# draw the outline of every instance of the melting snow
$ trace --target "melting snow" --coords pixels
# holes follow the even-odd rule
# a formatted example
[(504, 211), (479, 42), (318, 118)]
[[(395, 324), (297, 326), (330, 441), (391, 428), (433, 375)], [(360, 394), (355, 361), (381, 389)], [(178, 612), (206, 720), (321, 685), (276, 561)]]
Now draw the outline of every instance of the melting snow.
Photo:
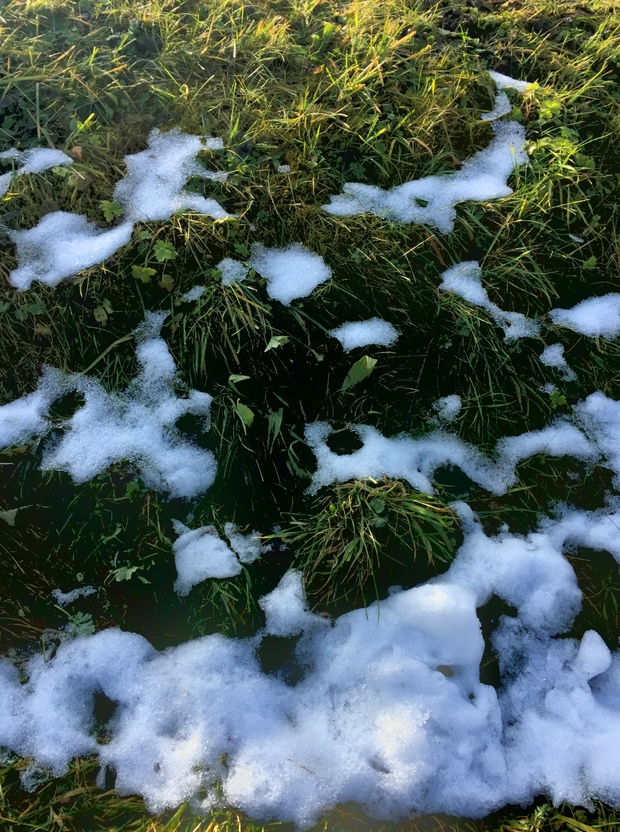
[(436, 401), (433, 408), (437, 411), (437, 419), (443, 422), (450, 422), (454, 421), (460, 412), (462, 404), (460, 396), (453, 394), (441, 398)]
[(512, 89), (518, 92), (524, 92), (534, 85), (533, 84), (523, 80), (518, 80), (504, 74), (489, 69), (488, 73), (494, 82), (497, 90)]
[(565, 418), (559, 418), (543, 429), (500, 439), (496, 447), (495, 459), (487, 458), (471, 445), (445, 431), (437, 430), (416, 439), (405, 434), (388, 439), (371, 426), (359, 425), (352, 428), (362, 441), (362, 447), (353, 453), (340, 455), (332, 451), (326, 443), (332, 429), (325, 423), (319, 422), (307, 425), (305, 436), (316, 457), (317, 467), (309, 492), (314, 493), (328, 484), (366, 477), (380, 480), (383, 475), (408, 481), (413, 488), (426, 493), (433, 493), (432, 479), (436, 470), (447, 465), (459, 468), (474, 482), (492, 493), (502, 494), (516, 481), (515, 466), (522, 461), (540, 453), (558, 457), (567, 456), (604, 465), (620, 476), (620, 445), (614, 444), (620, 434), (620, 402), (616, 402), (599, 393), (592, 394), (574, 408), (572, 422)]
[(15, 149), (11, 149), (0, 153), (0, 159), (14, 160), (19, 164), (16, 170), (0, 175), (0, 197), (4, 196), (9, 188), (13, 177), (33, 173), (39, 173), (54, 167), (72, 164), (72, 159), (61, 151), (48, 148), (34, 148), (22, 152)]
[[(185, 183), (192, 177), (225, 182), (227, 174), (206, 169), (194, 158), (203, 149), (218, 149), (223, 146), (220, 139), (203, 139), (183, 133), (176, 129), (166, 133), (155, 130), (150, 134), (147, 150), (125, 157), (127, 175), (115, 186), (114, 197), (125, 209), (125, 221), (116, 227), (102, 230), (83, 216), (65, 212), (48, 213), (32, 230), (14, 231), (9, 234), (16, 245), (19, 265), (10, 275), (10, 283), (20, 290), (28, 290), (35, 279), (51, 287), (82, 270), (101, 263), (130, 241), (134, 224), (138, 222), (168, 219), (179, 210), (192, 210), (220, 220), (230, 216), (216, 201), (184, 190)], [(24, 169), (20, 168), (17, 173), (43, 169), (44, 159), (61, 151), (27, 151), (24, 160)], [(61, 154), (67, 161), (52, 164), (67, 164), (71, 159)]]
[(211, 525), (192, 530), (176, 519), (173, 527), (179, 536), (173, 544), (177, 577), (174, 588), (181, 595), (187, 595), (193, 586), (209, 578), (222, 578), (233, 577), (241, 572), (243, 564), (254, 562), (268, 547), (262, 545), (257, 532), (247, 535), (240, 534), (233, 523), (226, 523), (224, 529), (230, 545), (220, 538), (215, 526)]
[(229, 286), (236, 282), (240, 282), (246, 279), (249, 270), (248, 266), (234, 259), (228, 257), (221, 260), (216, 267), (221, 273), (222, 279), (222, 285)]
[(199, 448), (181, 437), (174, 428), (176, 421), (185, 414), (200, 416), (207, 427), (212, 399), (207, 393), (191, 390), (186, 398), (178, 398), (174, 392), (177, 376), (173, 359), (164, 340), (157, 336), (167, 313), (147, 313), (146, 323), (139, 335), (143, 338), (136, 348), (141, 371), (123, 394), (107, 393), (97, 380), (75, 374), (63, 379), (58, 371), (50, 370), (43, 375), (39, 389), (28, 396), (0, 407), (0, 445), (5, 446), (22, 441), (32, 435), (47, 432), (51, 426), (46, 414), (52, 401), (65, 392), (74, 391), (84, 395), (84, 404), (61, 427), (64, 433), (55, 444), (48, 444), (41, 465), (42, 470), (64, 470), (78, 483), (85, 482), (114, 463), (124, 460), (136, 469), (149, 487), (167, 492), (174, 497), (191, 498), (207, 490), (215, 479), (216, 463), (211, 452)]
[(16, 245), (19, 266), (11, 272), (10, 281), (13, 286), (22, 291), (29, 289), (33, 281), (38, 281), (52, 287), (82, 270), (99, 264), (111, 256), (131, 239), (133, 226), (129, 221), (104, 231), (80, 215), (59, 211), (45, 215), (38, 224), (28, 231), (12, 231), (9, 236)]
[[(466, 506), (459, 505), (466, 539), (450, 569), (441, 577), (409, 590), (397, 591), (378, 605), (344, 614), (332, 625), (307, 610), (299, 574), (289, 571), (275, 590), (261, 600), (267, 627), (254, 638), (242, 640), (212, 635), (158, 653), (140, 636), (111, 629), (62, 644), (49, 662), (37, 655), (28, 663), (26, 685), (8, 662), (0, 663), (0, 744), (61, 774), (75, 755), (98, 754), (103, 769), (113, 767), (121, 793), (140, 793), (154, 812), (190, 799), (194, 808), (205, 810), (224, 801), (257, 818), (292, 820), (305, 827), (335, 804), (355, 800), (375, 816), (392, 819), (439, 811), (479, 817), (507, 803), (529, 803), (540, 793), (586, 806), (592, 797), (619, 803), (620, 729), (620, 653), (612, 654), (597, 633), (588, 630), (581, 640), (563, 636), (581, 607), (581, 595), (572, 567), (561, 551), (567, 545), (618, 546), (607, 511), (592, 513), (569, 511), (524, 537), (506, 531), (491, 539), (477, 526)], [(502, 617), (492, 639), (505, 687), (499, 692), (479, 681), (484, 644), (477, 612), (494, 594), (516, 608), (516, 615)], [(295, 659), (306, 671), (294, 687), (281, 675), (262, 673), (256, 651), (265, 635), (300, 635)], [(119, 705), (108, 727), (109, 742), (98, 744), (93, 733), (93, 694), (99, 690)]]
[(211, 139), (206, 142), (198, 136), (188, 135), (176, 129), (163, 133), (156, 129), (150, 134), (147, 149), (139, 153), (126, 156), (127, 176), (117, 183), (114, 192), (114, 199), (124, 207), (127, 218), (134, 223), (155, 220), (166, 220), (179, 210), (191, 210), (211, 216), (216, 219), (224, 219), (230, 216), (215, 199), (207, 199), (197, 194), (184, 190), (184, 186), (191, 177), (221, 182), (226, 181), (227, 173), (208, 170), (197, 161), (196, 156), (203, 148), (216, 149), (222, 147), (221, 140)]
[(179, 536), (173, 544), (177, 577), (174, 588), (181, 596), (187, 595), (193, 586), (209, 578), (223, 578), (232, 577), (240, 573), (242, 568), (240, 563), (231, 549), (218, 535), (216, 528), (211, 525), (192, 530), (178, 521), (174, 521), (174, 528)]
[[(595, 798), (620, 806), (620, 650), (613, 653), (592, 629), (579, 640), (566, 637), (583, 601), (575, 573), (563, 552), (577, 546), (609, 551), (620, 564), (620, 500), (611, 497), (604, 509), (588, 512), (563, 506), (525, 537), (505, 530), (489, 538), (465, 503), (456, 503), (465, 539), (447, 573), (411, 590), (394, 589), (381, 605), (355, 610), (331, 622), (308, 611), (300, 574), (291, 571), (259, 602), (267, 620), (264, 629), (248, 640), (211, 635), (159, 653), (141, 636), (112, 629), (63, 643), (51, 659), (35, 655), (26, 666), (26, 684), (9, 661), (0, 660), (0, 745), (61, 774), (74, 756), (98, 754), (103, 772), (113, 767), (119, 792), (142, 794), (153, 812), (190, 800), (198, 811), (228, 803), (256, 818), (291, 820), (304, 827), (338, 803), (358, 801), (374, 816), (393, 819), (438, 812), (480, 817), (508, 803), (529, 804), (538, 794), (587, 806)], [(194, 413), (207, 425), (212, 397), (193, 389), (185, 399), (175, 396), (176, 366), (160, 331), (166, 315), (149, 313), (138, 337), (139, 374), (124, 393), (108, 394), (96, 380), (46, 368), (36, 391), (0, 408), (0, 446), (13, 445), (49, 431), (51, 402), (70, 390), (83, 394), (84, 404), (60, 427), (61, 437), (46, 449), (42, 467), (66, 470), (80, 483), (121, 459), (138, 469), (147, 484), (179, 497), (193, 497), (208, 489), (216, 473), (213, 455), (180, 438), (173, 425), (183, 413)], [(438, 467), (453, 465), (490, 493), (501, 494), (515, 482), (515, 465), (537, 453), (571, 457), (608, 467), (620, 488), (620, 403), (597, 391), (543, 429), (500, 439), (491, 458), (443, 428), (419, 437), (385, 437), (369, 425), (354, 427), (363, 445), (353, 454), (337, 455), (326, 444), (331, 428), (321, 422), (306, 426), (306, 437), (318, 463), (310, 491), (335, 482), (388, 475), (429, 493)], [(10, 278), (19, 289), (36, 279), (51, 285), (108, 256), (130, 238), (133, 221), (160, 218), (187, 207), (217, 216), (221, 206), (183, 190), (189, 177), (224, 178), (201, 167), (194, 158), (203, 147), (218, 149), (222, 141), (154, 131), (145, 152), (127, 157), (127, 175), (114, 194), (125, 206), (128, 222), (100, 233), (82, 217), (60, 212), (49, 215), (33, 230), (14, 233), (21, 265)], [(505, 196), (514, 164), (525, 162), (523, 129), (514, 123), (494, 125), (495, 139), (453, 175), (427, 178), (386, 191), (353, 183), (327, 207), (333, 213), (371, 213), (451, 231), (458, 201)], [(174, 552), (181, 595), (202, 579), (233, 576), (266, 551), (257, 532), (243, 536), (231, 522), (224, 526), (229, 545), (209, 526), (191, 530), (177, 521)], [(296, 244), (284, 249), (253, 248), (250, 265), (266, 279), (270, 296), (287, 305), (332, 276), (321, 257)], [(481, 282), (479, 264), (469, 261), (445, 270), (440, 287), (488, 310), (510, 339), (538, 334), (538, 324), (519, 313), (506, 313), (491, 302)], [(615, 337), (620, 331), (620, 295), (612, 294), (551, 312), (551, 319), (589, 335)], [(477, 612), (494, 594), (517, 610), (501, 618), (491, 640), (504, 685), (498, 691), (480, 682), (480, 665), (485, 645)], [(292, 686), (286, 672), (264, 674), (256, 654), (266, 636), (299, 637), (293, 661), (302, 678)], [(331, 333), (348, 349), (397, 335), (384, 320), (349, 323)], [(95, 738), (94, 696), (99, 691), (118, 704), (103, 744)], [(462, 401), (454, 394), (437, 401), (435, 419), (446, 424), (458, 415)], [(545, 348), (540, 360), (569, 374), (560, 343)], [(525, 90), (528, 84), (491, 71), (497, 89)], [(92, 587), (53, 594), (61, 605), (91, 592)], [(239, 275), (247, 267), (230, 260)], [(196, 286), (184, 298), (201, 296)]]
[(87, 586), (77, 588), (65, 593), (58, 589), (54, 589), (51, 594), (59, 606), (63, 607), (73, 603), (80, 597), (86, 597), (97, 593), (96, 587), (88, 586)]
[(599, 297), (594, 297), (584, 300), (570, 309), (562, 309), (558, 308), (550, 310), (550, 316), (554, 324), (562, 324), (590, 337), (598, 337), (615, 338), (620, 332), (620, 293), (610, 293)]
[(270, 297), (288, 306), (292, 300), (310, 295), (317, 286), (330, 278), (332, 273), (330, 269), (319, 255), (310, 251), (300, 243), (294, 243), (283, 249), (268, 248), (258, 243), (253, 245), (249, 265), (267, 281), (267, 292)]
[(564, 354), (564, 347), (560, 344), (554, 344), (546, 347), (540, 357), (541, 362), (547, 366), (553, 367), (559, 370), (563, 378), (568, 381), (578, 378), (566, 361)]
[(188, 302), (191, 302), (197, 300), (202, 297), (206, 290), (205, 286), (198, 285), (193, 287), (181, 296), (181, 300)]
[(525, 129), (516, 122), (497, 122), (492, 125), (495, 135), (489, 146), (464, 162), (458, 173), (429, 176), (385, 190), (375, 186), (359, 183), (346, 183), (341, 195), (331, 196), (331, 203), (322, 207), (329, 213), (336, 216), (346, 216), (370, 213), (385, 219), (409, 223), (421, 223), (435, 227), (444, 234), (453, 231), (457, 204), (466, 201), (486, 201), (503, 197), (513, 192), (506, 182), (517, 166), (528, 161), (525, 149)]
[(340, 341), (345, 351), (349, 351), (356, 348), (371, 345), (392, 346), (398, 338), (398, 332), (391, 323), (377, 317), (375, 317), (364, 321), (354, 322), (348, 322), (335, 329), (331, 330), (328, 334)]
[(488, 295), (481, 282), (481, 269), (476, 261), (467, 261), (455, 265), (446, 270), (442, 275), (442, 281), (439, 287), (444, 291), (456, 294), (473, 304), (487, 310), (499, 326), (503, 328), (507, 343), (521, 338), (536, 336), (540, 330), (540, 324), (518, 312), (506, 312), (490, 301)]

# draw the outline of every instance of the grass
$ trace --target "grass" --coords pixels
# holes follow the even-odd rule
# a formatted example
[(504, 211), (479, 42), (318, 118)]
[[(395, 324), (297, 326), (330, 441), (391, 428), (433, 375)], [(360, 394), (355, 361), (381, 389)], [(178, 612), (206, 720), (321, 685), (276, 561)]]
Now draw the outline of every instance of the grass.
[[(330, 487), (320, 496), (308, 518), (295, 518), (277, 536), (295, 549), (293, 565), (302, 571), (307, 590), (319, 603), (331, 605), (343, 598), (360, 604), (384, 595), (394, 571), (390, 562), (406, 569), (418, 582), (423, 571), (415, 561), (424, 555), (431, 572), (450, 562), (455, 550), (456, 517), (450, 508), (431, 496), (416, 492), (400, 481), (386, 480), (382, 483), (368, 479)], [(372, 583), (372, 592), (368, 593), (366, 583)]]
[[(136, 371), (133, 331), (149, 308), (171, 312), (163, 331), (185, 385), (213, 394), (212, 429), (205, 437), (189, 419), (179, 429), (215, 451), (220, 471), (214, 487), (193, 506), (195, 523), (233, 522), (284, 543), (232, 581), (201, 585), (184, 600), (170, 596), (172, 519), (186, 516), (187, 506), (148, 491), (119, 465), (82, 487), (37, 470), (42, 448), (35, 442), (0, 454), (1, 510), (19, 509), (12, 526), (1, 519), (0, 651), (21, 661), (34, 651), (56, 649), (67, 621), (50, 598), (52, 588), (92, 584), (100, 591), (80, 607), (98, 629), (114, 625), (140, 632), (161, 648), (207, 632), (249, 633), (262, 623), (256, 599), (273, 588), (291, 563), (303, 569), (313, 608), (332, 614), (381, 597), (392, 584), (411, 585), (446, 567), (460, 535), (448, 502), (466, 497), (491, 531), (504, 522), (526, 532), (556, 499), (599, 507), (610, 484), (605, 471), (580, 469), (574, 482), (563, 462), (539, 457), (518, 466), (519, 481), (502, 499), (489, 496), (452, 472), (438, 472), (434, 498), (396, 482), (350, 482), (306, 497), (314, 462), (302, 438), (306, 422), (326, 419), (334, 428), (335, 451), (354, 450), (348, 424), (366, 422), (387, 434), (426, 431), (436, 398), (457, 392), (464, 404), (453, 430), (488, 452), (500, 436), (542, 426), (596, 388), (613, 396), (620, 380), (619, 342), (586, 338), (549, 322), (548, 310), (617, 289), (620, 248), (618, 205), (620, 114), (620, 20), (614, 0), (533, 0), (529, 2), (268, 0), (160, 0), (146, 5), (122, 0), (5, 0), (0, 3), (0, 149), (48, 146), (63, 149), (75, 158), (72, 167), (16, 178), (0, 204), (0, 402), (33, 390), (43, 364), (96, 376), (108, 390), (123, 390)], [(15, 292), (6, 279), (16, 261), (8, 230), (33, 227), (48, 210), (71, 210), (109, 228), (106, 212), (126, 154), (143, 149), (150, 130), (175, 128), (224, 138), (224, 151), (204, 152), (204, 164), (229, 173), (226, 184), (191, 182), (189, 187), (219, 200), (235, 218), (220, 223), (190, 212), (136, 227), (131, 243), (106, 262), (51, 290), (37, 283), (28, 293)], [(490, 127), (478, 120), (493, 98), (486, 67), (537, 82), (514, 102), (529, 139), (530, 163), (514, 173), (512, 195), (492, 202), (460, 204), (454, 234), (384, 221), (376, 217), (332, 217), (320, 208), (350, 180), (387, 188), (427, 174), (447, 173), (490, 141)], [(0, 768), (0, 817), (11, 832), (29, 829), (205, 830), (216, 832), (264, 828), (230, 811), (200, 821), (186, 806), (166, 817), (150, 817), (139, 800), (96, 789), (93, 762), (84, 759), (31, 795), (19, 789), (16, 761)], [(301, 242), (324, 257), (336, 277), (288, 309), (270, 300), (260, 277), (223, 288), (215, 266), (224, 255), (246, 260), (256, 239), (271, 247)], [(487, 313), (437, 289), (440, 274), (448, 265), (478, 258), (491, 299), (503, 308), (538, 317), (542, 336), (509, 346)], [(371, 350), (377, 366), (366, 380), (342, 393), (341, 386), (358, 354), (344, 355), (326, 333), (343, 321), (364, 315), (369, 309), (391, 321), (402, 334), (394, 347)], [(480, 821), (477, 830), (604, 830), (618, 825), (617, 816), (598, 803), (594, 813), (543, 804)], [(617, 589), (612, 567), (595, 570), (586, 552), (572, 558), (587, 599), (574, 634), (594, 626), (612, 644), (618, 637)], [(550, 375), (537, 359), (545, 344), (561, 341), (578, 380), (560, 383), (555, 399), (540, 388)], [(333, 813), (317, 830), (391, 829), (344, 808)], [(398, 828), (472, 829), (466, 822), (439, 817)], [(184, 303), (181, 295), (197, 283), (207, 287), (199, 301)], [(65, 401), (56, 408), (59, 422), (75, 404)], [(266, 351), (274, 335), (289, 339)], [(171, 259), (157, 259), (162, 243)]]

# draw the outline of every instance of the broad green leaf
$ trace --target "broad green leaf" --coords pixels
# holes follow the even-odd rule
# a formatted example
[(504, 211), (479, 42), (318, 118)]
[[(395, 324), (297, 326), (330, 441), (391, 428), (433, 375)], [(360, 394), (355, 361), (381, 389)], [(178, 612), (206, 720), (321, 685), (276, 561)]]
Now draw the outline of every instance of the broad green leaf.
[(9, 308), (10, 304), (9, 302), (4, 301), (0, 301), (0, 314), (4, 312)]
[(108, 317), (108, 313), (102, 305), (100, 305), (95, 308), (94, 313), (94, 317), (96, 321), (102, 325), (106, 325)]
[(176, 259), (177, 253), (172, 243), (159, 240), (155, 243), (153, 251), (156, 259), (161, 263), (166, 261)]
[(540, 119), (543, 121), (549, 121), (562, 112), (562, 106), (561, 101), (550, 99), (545, 101), (541, 102), (540, 109)]
[(123, 216), (124, 210), (120, 204), (107, 200), (103, 200), (100, 204), (105, 218), (107, 222), (112, 222), (117, 217)]
[(380, 498), (375, 498), (368, 503), (370, 507), (375, 513), (380, 514), (384, 513), (385, 507), (385, 501)]
[(551, 391), (550, 396), (550, 402), (553, 409), (567, 404), (567, 400), (566, 396), (556, 389)]
[(149, 283), (152, 277), (152, 276), (156, 274), (156, 270), (150, 267), (133, 265), (132, 267), (132, 274), (135, 279), (139, 280), (144, 283)]
[(597, 258), (594, 256), (592, 256), (586, 260), (583, 264), (583, 268), (586, 269), (590, 270), (595, 268), (597, 263)]
[(264, 351), (266, 352), (284, 345), (290, 341), (289, 337), (285, 335), (281, 335), (279, 336), (273, 336), (268, 343)]
[(135, 572), (141, 568), (138, 566), (122, 566), (110, 571), (114, 577), (117, 582), (120, 582), (130, 580)]
[(157, 283), (162, 288), (170, 292), (174, 289), (174, 279), (170, 275), (164, 274)]
[(41, 299), (37, 299), (27, 307), (28, 313), (34, 316), (42, 314), (47, 310), (44, 303)]
[(17, 514), (18, 510), (16, 507), (15, 509), (5, 510), (0, 511), (0, 519), (5, 521), (9, 526), (15, 526), (15, 518)]
[(243, 423), (247, 426), (251, 426), (254, 420), (254, 414), (252, 410), (248, 407), (242, 403), (238, 401), (235, 406), (236, 411)]
[(340, 392), (346, 391), (368, 377), (372, 372), (377, 364), (377, 360), (366, 355), (353, 364), (346, 377), (341, 388)]

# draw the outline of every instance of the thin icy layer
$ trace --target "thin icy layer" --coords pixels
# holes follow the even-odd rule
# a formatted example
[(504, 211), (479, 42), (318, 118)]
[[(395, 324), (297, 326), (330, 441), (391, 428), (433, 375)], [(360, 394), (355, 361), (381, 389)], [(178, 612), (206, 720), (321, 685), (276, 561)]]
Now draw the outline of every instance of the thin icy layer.
[[(437, 811), (477, 818), (507, 803), (528, 803), (541, 794), (583, 805), (596, 797), (620, 805), (620, 652), (612, 655), (600, 636), (590, 629), (581, 640), (562, 637), (581, 607), (581, 593), (572, 567), (561, 551), (567, 543), (603, 548), (618, 538), (609, 533), (608, 511), (586, 513), (569, 510), (525, 537), (506, 532), (487, 538), (464, 503), (459, 506), (466, 539), (447, 573), (427, 584), (392, 594), (379, 605), (353, 611), (331, 622), (308, 612), (299, 573), (289, 572), (261, 603), (267, 627), (254, 638), (242, 640), (212, 635), (158, 653), (140, 636), (111, 629), (62, 644), (50, 661), (36, 655), (27, 666), (27, 684), (7, 661), (0, 664), (0, 744), (60, 774), (75, 755), (98, 754), (103, 771), (113, 769), (120, 792), (142, 794), (153, 812), (190, 800), (198, 811), (228, 803), (256, 818), (291, 820), (306, 827), (334, 805), (355, 800), (376, 817), (398, 819)], [(501, 692), (480, 682), (480, 665), (485, 645), (476, 611), (495, 595), (516, 609), (514, 615), (503, 616), (491, 638), (503, 681)], [(292, 664), (303, 676), (294, 686), (287, 683), (287, 668), (276, 674), (263, 673), (256, 655), (265, 636), (290, 637), (301, 634)], [(99, 691), (117, 704), (116, 713), (105, 727), (106, 743), (96, 741), (92, 702)]]
[(564, 354), (564, 347), (560, 344), (554, 344), (546, 347), (540, 357), (541, 362), (547, 366), (553, 367), (559, 370), (565, 380), (573, 380), (577, 377), (566, 361)]
[(599, 297), (595, 297), (584, 300), (570, 309), (555, 308), (550, 311), (550, 316), (554, 324), (562, 324), (590, 337), (604, 337), (612, 339), (620, 335), (620, 293), (610, 293)]
[(485, 309), (489, 312), (497, 324), (505, 331), (505, 341), (510, 342), (521, 338), (536, 336), (540, 330), (540, 325), (535, 321), (518, 312), (505, 312), (490, 300), (481, 282), (481, 270), (477, 261), (467, 261), (456, 264), (441, 274), (442, 281), (439, 287), (441, 290), (459, 295), (469, 302)]
[(325, 423), (317, 422), (306, 426), (305, 436), (316, 457), (317, 468), (309, 490), (312, 494), (328, 484), (367, 477), (379, 480), (384, 476), (408, 481), (414, 489), (427, 493), (433, 493), (433, 478), (436, 471), (443, 466), (458, 467), (474, 482), (492, 493), (501, 494), (516, 481), (515, 467), (520, 462), (540, 453), (556, 457), (568, 456), (584, 461), (595, 462), (613, 472), (616, 484), (620, 487), (620, 404), (598, 391), (573, 407), (572, 419), (560, 418), (541, 430), (499, 439), (494, 459), (487, 458), (471, 445), (446, 431), (436, 430), (417, 438), (404, 435), (387, 438), (371, 426), (361, 425), (351, 428), (362, 440), (362, 447), (350, 454), (336, 454), (326, 443), (332, 429)]
[(10, 186), (13, 177), (31, 173), (39, 173), (54, 167), (72, 164), (72, 159), (60, 150), (45, 148), (35, 148), (22, 152), (13, 149), (0, 153), (0, 159), (11, 159), (18, 162), (18, 167), (13, 171), (0, 175), (0, 197), (4, 196)]
[(38, 391), (0, 408), (0, 446), (15, 444), (33, 435), (46, 433), (51, 426), (47, 414), (52, 401), (63, 393), (74, 391), (83, 394), (84, 404), (62, 425), (63, 435), (55, 444), (45, 449), (41, 465), (42, 470), (64, 470), (78, 483), (87, 481), (116, 462), (125, 461), (140, 474), (147, 486), (166, 492), (174, 497), (191, 498), (207, 490), (215, 478), (216, 464), (212, 453), (199, 448), (180, 436), (174, 426), (181, 415), (190, 414), (200, 417), (207, 429), (212, 398), (207, 393), (191, 390), (186, 398), (176, 397), (177, 376), (174, 361), (165, 342), (158, 334), (167, 313), (147, 313), (145, 324), (137, 334), (142, 340), (136, 349), (140, 372), (124, 393), (107, 393), (98, 381), (77, 374), (62, 378), (59, 371), (49, 370), (44, 373)]
[(354, 322), (347, 322), (339, 327), (328, 332), (329, 335), (339, 340), (345, 351), (373, 344), (384, 346), (392, 346), (398, 338), (398, 332), (391, 323), (377, 317), (375, 317), (364, 321)]
[(224, 258), (217, 264), (216, 268), (221, 272), (222, 278), (222, 285), (229, 286), (236, 282), (240, 282), (246, 279), (249, 270), (248, 266), (232, 258)]
[(489, 146), (465, 161), (458, 172), (439, 176), (430, 176), (385, 190), (378, 187), (359, 183), (346, 183), (341, 195), (331, 196), (331, 202), (323, 207), (328, 213), (338, 216), (346, 216), (370, 213), (388, 220), (395, 220), (407, 223), (421, 223), (435, 227), (444, 234), (453, 231), (457, 204), (466, 201), (486, 201), (503, 197), (513, 193), (507, 182), (517, 165), (524, 164), (527, 160), (525, 149), (525, 129), (516, 122), (497, 123), (492, 124), (495, 135)]
[(193, 586), (209, 578), (222, 578), (233, 577), (241, 572), (242, 567), (234, 552), (218, 535), (216, 528), (211, 525), (192, 530), (180, 522), (174, 520), (174, 529), (179, 536), (173, 544), (177, 577), (174, 586), (175, 591), (182, 596), (187, 595)]
[(91, 586), (78, 587), (66, 593), (58, 589), (54, 589), (51, 594), (59, 606), (63, 607), (73, 603), (80, 597), (86, 597), (97, 593), (97, 590)]
[(318, 285), (328, 280), (331, 276), (332, 272), (319, 255), (310, 251), (299, 242), (282, 249), (268, 248), (258, 243), (253, 245), (249, 265), (267, 281), (267, 292), (270, 297), (286, 305), (290, 304), (294, 299), (310, 295)]
[(101, 230), (83, 216), (59, 211), (46, 214), (31, 230), (10, 232), (10, 238), (16, 244), (19, 266), (10, 273), (10, 281), (13, 286), (22, 291), (29, 289), (33, 281), (38, 281), (52, 287), (82, 270), (99, 264), (111, 256), (131, 239), (133, 225), (129, 221), (107, 230)]
[(217, 149), (222, 146), (221, 140), (211, 139), (205, 142), (201, 137), (185, 134), (176, 128), (164, 134), (155, 128), (148, 138), (148, 148), (142, 152), (124, 157), (128, 174), (116, 184), (113, 198), (124, 207), (127, 219), (134, 223), (155, 220), (166, 220), (179, 210), (192, 210), (221, 220), (231, 216), (213, 199), (208, 199), (184, 189), (188, 180), (192, 177), (221, 182), (226, 181), (227, 173), (208, 170), (196, 160), (197, 153), (206, 148)]

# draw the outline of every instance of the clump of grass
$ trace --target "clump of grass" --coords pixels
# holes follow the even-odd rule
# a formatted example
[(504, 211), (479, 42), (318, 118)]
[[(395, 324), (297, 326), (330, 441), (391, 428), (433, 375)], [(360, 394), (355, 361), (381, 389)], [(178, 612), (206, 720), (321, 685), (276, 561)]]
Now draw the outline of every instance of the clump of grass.
[[(375, 599), (379, 597), (381, 588), (396, 572), (404, 583), (414, 584), (429, 566), (432, 572), (445, 568), (454, 555), (457, 524), (454, 512), (437, 498), (415, 491), (399, 480), (376, 481), (368, 478), (335, 486), (316, 501), (313, 512), (293, 519), (277, 536), (294, 548), (293, 565), (303, 572), (306, 588), (316, 603), (331, 604), (346, 599), (368, 601), (367, 584), (371, 583)], [(420, 564), (420, 556), (425, 556), (427, 564)], [(390, 569), (390, 560), (397, 570)]]

